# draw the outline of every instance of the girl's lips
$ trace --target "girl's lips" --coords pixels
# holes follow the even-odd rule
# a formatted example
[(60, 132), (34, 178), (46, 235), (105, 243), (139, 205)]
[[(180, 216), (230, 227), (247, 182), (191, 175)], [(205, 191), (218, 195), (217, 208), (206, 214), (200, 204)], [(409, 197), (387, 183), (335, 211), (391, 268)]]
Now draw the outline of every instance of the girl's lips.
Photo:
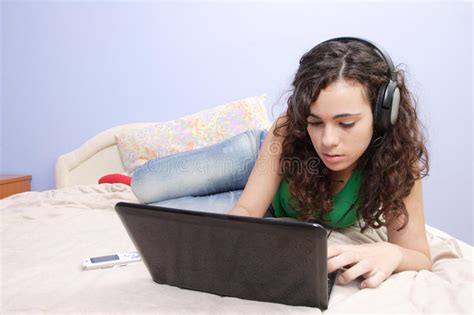
[(339, 162), (344, 159), (344, 156), (342, 155), (332, 155), (324, 154), (324, 156), (325, 160), (331, 163), (334, 163)]

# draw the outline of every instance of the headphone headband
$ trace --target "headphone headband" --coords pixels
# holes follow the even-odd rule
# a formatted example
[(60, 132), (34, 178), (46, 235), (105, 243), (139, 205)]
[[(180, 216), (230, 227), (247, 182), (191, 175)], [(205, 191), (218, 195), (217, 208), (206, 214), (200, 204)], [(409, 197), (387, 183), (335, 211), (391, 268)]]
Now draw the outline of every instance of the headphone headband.
[[(343, 41), (345, 42), (353, 40), (354, 41), (358, 41), (366, 44), (372, 47), (385, 61), (388, 66), (389, 70), (389, 75), (392, 81), (396, 83), (396, 75), (395, 68), (393, 62), (391, 58), (382, 47), (371, 41), (364, 39), (356, 37), (337, 37), (322, 42), (317, 45), (310, 50), (311, 51), (315, 49), (317, 47), (324, 43), (334, 41)], [(300, 60), (300, 65), (302, 61), (305, 58), (308, 53), (305, 53)]]

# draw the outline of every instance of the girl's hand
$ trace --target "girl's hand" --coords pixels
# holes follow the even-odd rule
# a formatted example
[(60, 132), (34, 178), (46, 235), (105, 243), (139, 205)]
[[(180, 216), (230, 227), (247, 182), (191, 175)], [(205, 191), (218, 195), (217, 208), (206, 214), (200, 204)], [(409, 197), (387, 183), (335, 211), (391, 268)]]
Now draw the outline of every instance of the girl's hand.
[(377, 288), (384, 280), (388, 278), (401, 262), (402, 258), (402, 252), (397, 245), (387, 242), (377, 242), (377, 243), (354, 245), (330, 245), (328, 248), (328, 274), (347, 265), (347, 270), (340, 274), (338, 279), (340, 283), (345, 284), (361, 276), (366, 279), (361, 284), (361, 288)]

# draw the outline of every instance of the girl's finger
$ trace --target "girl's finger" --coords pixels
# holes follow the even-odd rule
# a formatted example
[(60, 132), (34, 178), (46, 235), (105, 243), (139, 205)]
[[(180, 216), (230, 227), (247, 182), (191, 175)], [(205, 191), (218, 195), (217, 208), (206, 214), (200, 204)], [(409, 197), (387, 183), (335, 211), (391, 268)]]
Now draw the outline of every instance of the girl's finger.
[(387, 277), (386, 276), (382, 271), (378, 271), (373, 275), (368, 278), (361, 283), (361, 288), (375, 288), (379, 286)]
[(328, 268), (328, 273), (330, 273), (336, 270), (345, 266), (350, 265), (357, 263), (357, 259), (349, 252), (344, 252), (340, 254), (329, 259), (328, 258), (327, 270)]
[(340, 254), (340, 249), (338, 245), (329, 245), (327, 251), (327, 255), (328, 259), (337, 255)]
[(369, 274), (371, 271), (372, 267), (367, 264), (362, 262), (359, 262), (354, 265), (342, 273), (340, 275), (338, 279), (341, 284), (344, 284), (349, 282), (357, 278), (361, 275), (365, 274)]
[(328, 258), (331, 258), (335, 256), (339, 255), (344, 252), (347, 248), (347, 245), (342, 245), (336, 244), (338, 245), (329, 245), (328, 248)]

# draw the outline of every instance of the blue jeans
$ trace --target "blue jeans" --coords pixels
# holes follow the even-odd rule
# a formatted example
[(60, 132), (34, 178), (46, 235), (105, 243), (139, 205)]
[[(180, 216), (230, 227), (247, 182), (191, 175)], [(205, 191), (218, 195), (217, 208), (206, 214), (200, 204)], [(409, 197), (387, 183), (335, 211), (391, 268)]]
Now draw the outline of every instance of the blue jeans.
[(136, 169), (132, 177), (131, 188), (138, 199), (144, 203), (184, 209), (214, 212), (227, 213), (238, 200), (243, 189), (255, 164), (259, 150), (268, 132), (266, 129), (259, 130), (249, 130), (213, 145), (151, 160)]

